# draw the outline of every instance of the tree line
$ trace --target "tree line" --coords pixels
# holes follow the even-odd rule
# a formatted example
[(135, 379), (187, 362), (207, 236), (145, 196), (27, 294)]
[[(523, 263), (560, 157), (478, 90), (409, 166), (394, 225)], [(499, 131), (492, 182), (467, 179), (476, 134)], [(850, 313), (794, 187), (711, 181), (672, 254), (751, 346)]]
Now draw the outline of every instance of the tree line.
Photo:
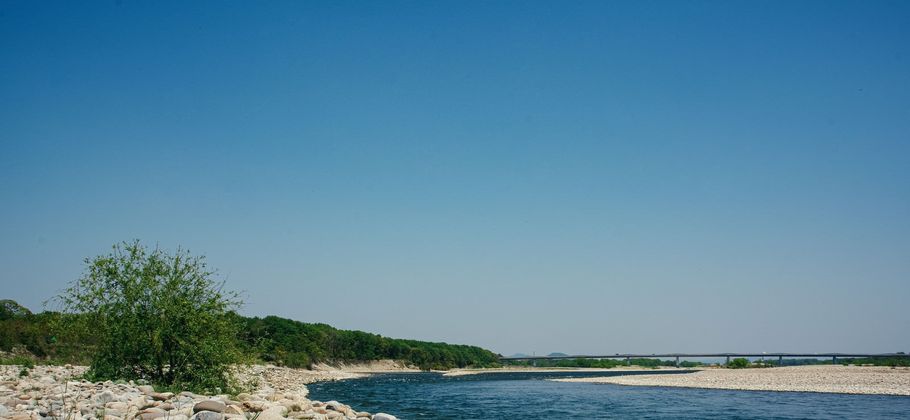
[(225, 289), (224, 284), (216, 281), (204, 258), (180, 249), (173, 253), (143, 246), (138, 240), (115, 245), (109, 253), (86, 259), (84, 274), (52, 300), (61, 310), (34, 313), (11, 300), (0, 301), (0, 352), (0, 362), (16, 364), (24, 357), (40, 359), (43, 363), (89, 363), (88, 380), (141, 379), (168, 387), (201, 391), (226, 391), (232, 388), (231, 366), (238, 363), (268, 362), (290, 367), (307, 367), (320, 362), (361, 362), (382, 359), (395, 359), (426, 369), (446, 369), (456, 367), (487, 367), (497, 365), (498, 355), (479, 347), (388, 338), (360, 331), (339, 330), (324, 324), (311, 324), (273, 316), (262, 318), (241, 316), (237, 312), (242, 303), (238, 294)]
[(305, 323), (275, 316), (240, 318), (243, 325), (241, 335), (249, 353), (254, 354), (261, 360), (291, 367), (307, 367), (316, 362), (331, 361), (367, 361), (385, 359), (400, 360), (424, 369), (448, 369), (458, 367), (490, 367), (498, 364), (498, 355), (476, 346), (459, 345), (390, 338), (375, 334), (359, 331), (340, 330), (325, 324)]

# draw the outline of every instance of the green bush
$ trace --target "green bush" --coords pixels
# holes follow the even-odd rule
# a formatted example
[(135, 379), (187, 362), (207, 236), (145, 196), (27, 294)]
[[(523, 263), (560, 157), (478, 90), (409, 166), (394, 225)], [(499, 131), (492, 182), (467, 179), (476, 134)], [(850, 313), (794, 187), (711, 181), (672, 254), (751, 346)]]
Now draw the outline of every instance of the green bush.
[(93, 346), (85, 350), (91, 351), (91, 366), (87, 376), (93, 380), (142, 379), (164, 386), (200, 391), (226, 391), (229, 387), (229, 366), (238, 360), (236, 345), (237, 326), (231, 313), (240, 303), (235, 293), (223, 291), (221, 285), (213, 281), (202, 257), (194, 257), (182, 249), (171, 255), (158, 249), (150, 250), (136, 241), (113, 246), (113, 253), (86, 260), (86, 272), (58, 297), (73, 324), (69, 328), (83, 328), (92, 338)]
[(729, 368), (737, 369), (746, 368), (750, 367), (751, 364), (749, 360), (745, 358), (736, 358), (728, 362), (726, 366)]
[(27, 369), (34, 368), (34, 361), (29, 357), (18, 355), (8, 358), (0, 358), (0, 365), (17, 365), (22, 366)]

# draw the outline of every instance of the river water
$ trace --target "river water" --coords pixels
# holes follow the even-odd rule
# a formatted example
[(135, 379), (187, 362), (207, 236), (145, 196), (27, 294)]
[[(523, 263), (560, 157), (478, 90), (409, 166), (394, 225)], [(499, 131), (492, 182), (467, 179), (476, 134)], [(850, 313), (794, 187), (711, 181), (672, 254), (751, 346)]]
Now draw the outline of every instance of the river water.
[(519, 373), (515, 372), (446, 377), (436, 373), (382, 374), (360, 379), (320, 383), (308, 385), (311, 399), (323, 401), (336, 400), (349, 404), (356, 410), (394, 414), (401, 419), (505, 419), (528, 418), (709, 419), (910, 419), (910, 397), (783, 392), (709, 390), (678, 388), (638, 387), (602, 384), (552, 382), (545, 379), (556, 378), (617, 375), (621, 372)]

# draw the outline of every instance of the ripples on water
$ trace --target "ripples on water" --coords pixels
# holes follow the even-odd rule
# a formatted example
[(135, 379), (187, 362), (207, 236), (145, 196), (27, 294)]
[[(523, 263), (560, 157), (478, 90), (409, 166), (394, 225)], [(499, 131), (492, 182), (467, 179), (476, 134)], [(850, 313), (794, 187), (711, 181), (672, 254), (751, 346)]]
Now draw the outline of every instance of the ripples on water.
[(839, 419), (845, 418), (868, 419), (910, 419), (910, 397), (781, 392), (712, 390), (676, 388), (641, 387), (597, 384), (552, 382), (544, 379), (616, 375), (620, 372), (554, 373), (500, 373), (447, 377), (434, 373), (385, 374), (362, 379), (313, 384), (309, 385), (312, 399), (324, 401), (337, 400), (352, 405), (356, 410), (390, 413), (404, 419), (610, 418), (625, 419)]

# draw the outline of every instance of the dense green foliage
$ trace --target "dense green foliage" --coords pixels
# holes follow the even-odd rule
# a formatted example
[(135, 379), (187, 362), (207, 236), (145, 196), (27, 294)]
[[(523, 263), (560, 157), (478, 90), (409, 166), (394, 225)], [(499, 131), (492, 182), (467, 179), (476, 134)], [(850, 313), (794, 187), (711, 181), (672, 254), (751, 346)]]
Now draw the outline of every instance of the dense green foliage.
[[(310, 324), (272, 316), (261, 318), (247, 318), (232, 313), (227, 315), (239, 328), (237, 346), (246, 358), (291, 367), (307, 367), (319, 362), (359, 362), (383, 359), (399, 360), (426, 369), (444, 369), (456, 367), (487, 367), (498, 366), (498, 355), (479, 347), (388, 338), (360, 331), (339, 330), (324, 324)], [(28, 352), (32, 357), (42, 359), (42, 363), (88, 363), (95, 344), (91, 344), (91, 334), (73, 334), (81, 330), (68, 328), (56, 328), (61, 314), (53, 312), (43, 312), (14, 319), (0, 320), (0, 350), (8, 352), (17, 347)], [(8, 359), (10, 364), (20, 364)], [(60, 333), (70, 333), (64, 337)]]
[(749, 360), (745, 358), (735, 358), (726, 364), (726, 367), (730, 368), (735, 369), (747, 368), (751, 366), (751, 364)]
[(58, 297), (71, 322), (67, 328), (86, 332), (97, 341), (92, 348), (89, 376), (95, 379), (144, 379), (163, 385), (187, 389), (216, 391), (229, 389), (229, 366), (239, 360), (236, 343), (236, 324), (228, 314), (239, 305), (236, 295), (222, 290), (221, 286), (213, 281), (203, 259), (179, 250), (173, 255), (157, 249), (149, 250), (137, 241), (114, 246), (112, 253), (86, 260), (86, 272)]
[(12, 300), (0, 300), (0, 321), (26, 317), (26, 316), (31, 315), (31, 311)]
[[(34, 314), (11, 301), (3, 301), (4, 307), (9, 302), (25, 310), (12, 313), (6, 312), (0, 316), (0, 352), (10, 353), (17, 352), (16, 357), (30, 357), (43, 359), (44, 363), (70, 362), (75, 363), (89, 363), (88, 347), (91, 347), (92, 340), (86, 336), (80, 336), (80, 331), (73, 329), (61, 328), (62, 321), (67, 316), (56, 312), (43, 312)], [(3, 362), (4, 358), (0, 358), (0, 364), (21, 364)], [(13, 359), (8, 356), (5, 360)]]
[(425, 369), (444, 369), (469, 366), (484, 367), (498, 365), (498, 356), (490, 351), (473, 346), (394, 339), (359, 331), (339, 330), (324, 324), (310, 324), (272, 316), (262, 318), (242, 318), (245, 325), (242, 336), (250, 351), (264, 360), (292, 367), (305, 367), (315, 362), (330, 361), (366, 361), (384, 359), (401, 360)]

